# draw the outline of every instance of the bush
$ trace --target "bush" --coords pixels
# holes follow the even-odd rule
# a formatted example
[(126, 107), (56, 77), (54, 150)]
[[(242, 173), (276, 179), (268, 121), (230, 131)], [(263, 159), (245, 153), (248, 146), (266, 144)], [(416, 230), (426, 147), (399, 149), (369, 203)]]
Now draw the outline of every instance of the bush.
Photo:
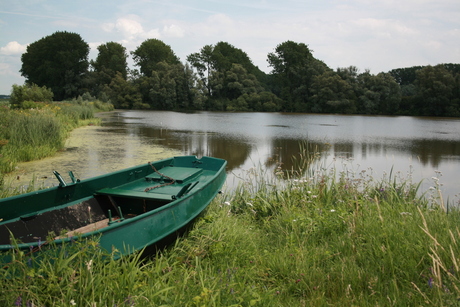
[(31, 108), (35, 108), (39, 105), (33, 104), (39, 102), (51, 102), (53, 98), (53, 92), (45, 86), (41, 87), (35, 84), (29, 85), (25, 85), (21, 86), (14, 84), (12, 87), (10, 102), (13, 108), (20, 108), (24, 109)]

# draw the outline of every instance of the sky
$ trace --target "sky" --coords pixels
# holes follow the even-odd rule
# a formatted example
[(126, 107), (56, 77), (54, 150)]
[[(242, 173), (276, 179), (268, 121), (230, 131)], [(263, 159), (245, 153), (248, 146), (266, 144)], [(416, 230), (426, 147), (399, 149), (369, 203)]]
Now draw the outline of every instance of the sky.
[[(78, 33), (91, 48), (89, 59), (96, 59), (98, 45), (112, 41), (121, 43), (129, 52), (133, 51), (144, 41), (151, 38), (159, 39), (171, 47), (184, 64), (188, 55), (197, 52), (205, 45), (214, 45), (222, 40), (246, 52), (256, 66), (268, 73), (272, 70), (268, 65), (267, 54), (273, 52), (277, 45), (289, 40), (308, 45), (314, 56), (332, 68), (355, 66), (362, 72), (368, 69), (373, 74), (397, 68), (445, 63), (460, 63), (460, 0), (252, 0), (68, 0), (2, 0), (0, 4), (0, 94), (10, 94), (12, 84), (22, 85), (25, 80), (20, 74), (21, 54), (25, 52), (29, 44), (58, 31)], [(128, 62), (130, 67), (135, 69), (131, 56)]]

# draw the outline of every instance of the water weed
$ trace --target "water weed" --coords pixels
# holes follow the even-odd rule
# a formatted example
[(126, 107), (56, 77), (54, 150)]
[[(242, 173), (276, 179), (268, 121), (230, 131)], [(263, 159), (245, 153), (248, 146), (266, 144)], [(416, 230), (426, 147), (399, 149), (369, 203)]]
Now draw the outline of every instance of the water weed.
[(94, 118), (94, 113), (101, 110), (110, 110), (114, 107), (110, 104), (97, 101), (80, 103), (74, 102), (48, 103), (36, 103), (32, 109), (11, 109), (9, 105), (0, 105), (0, 187), (2, 182), (3, 174), (10, 172), (15, 168), (17, 162), (21, 162), (41, 159), (52, 155), (63, 148), (64, 142), (71, 130), (83, 125), (94, 124), (99, 123), (98, 119)]

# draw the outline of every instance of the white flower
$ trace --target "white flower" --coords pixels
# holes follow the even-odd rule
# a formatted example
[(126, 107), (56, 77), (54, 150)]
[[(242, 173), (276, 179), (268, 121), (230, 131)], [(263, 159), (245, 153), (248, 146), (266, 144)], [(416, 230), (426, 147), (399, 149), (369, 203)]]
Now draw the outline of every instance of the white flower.
[(92, 259), (88, 262), (86, 262), (86, 265), (89, 272), (91, 269), (91, 265), (92, 267), (93, 260)]
[(223, 203), (226, 205), (229, 206), (231, 205), (230, 202), (227, 201)]
[(404, 215), (413, 215), (409, 212), (402, 212), (399, 214)]
[(335, 212), (337, 210), (331, 209), (330, 212)]
[(75, 302), (73, 298), (70, 302), (71, 305), (74, 306), (77, 304)]

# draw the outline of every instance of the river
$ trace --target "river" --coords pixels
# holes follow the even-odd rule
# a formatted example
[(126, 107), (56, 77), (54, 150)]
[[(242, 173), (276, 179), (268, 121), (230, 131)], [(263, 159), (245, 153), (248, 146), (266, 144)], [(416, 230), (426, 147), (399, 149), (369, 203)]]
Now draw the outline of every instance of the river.
[(102, 113), (102, 126), (93, 126), (76, 129), (66, 143), (66, 148), (56, 156), (38, 161), (21, 163), (11, 180), (13, 185), (24, 185), (36, 177), (36, 184), (49, 186), (57, 183), (52, 174), (53, 169), (62, 173), (72, 170), (82, 179), (127, 167), (175, 155), (206, 155), (223, 158), (228, 161), (228, 175), (227, 186), (234, 187), (249, 170), (262, 167), (271, 170), (281, 162), (282, 167), (288, 169), (292, 168), (292, 157), (299, 153), (299, 144), (307, 144), (322, 151), (321, 166), (356, 172), (365, 171), (377, 178), (382, 178), (391, 172), (401, 177), (410, 177), (413, 182), (423, 181), (421, 187), (422, 191), (427, 191), (438, 182), (445, 200), (459, 205), (460, 191), (460, 119), (452, 118), (400, 117), (378, 116), (298, 114), (284, 113), (233, 113), (211, 112), (184, 113), (165, 111), (142, 111), (131, 110)]

